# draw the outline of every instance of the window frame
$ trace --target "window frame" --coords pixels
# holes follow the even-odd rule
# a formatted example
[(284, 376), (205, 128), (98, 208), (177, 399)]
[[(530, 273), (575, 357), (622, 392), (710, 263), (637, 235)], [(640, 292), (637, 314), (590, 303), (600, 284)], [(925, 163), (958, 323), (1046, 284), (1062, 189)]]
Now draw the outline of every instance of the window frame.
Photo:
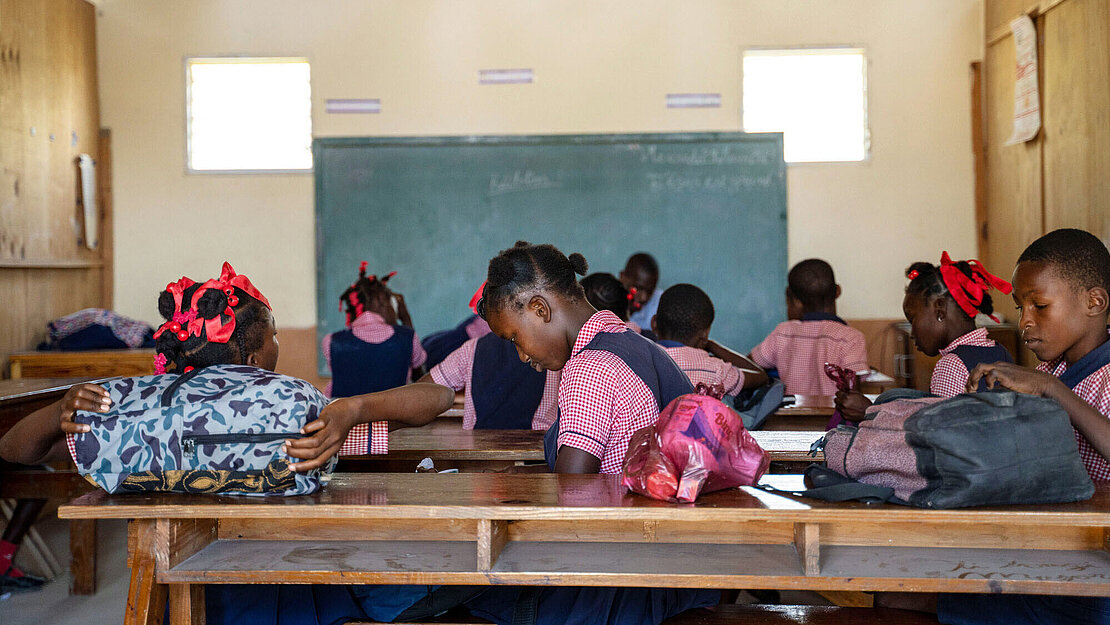
[(305, 63), (309, 68), (310, 100), (309, 118), (310, 130), (310, 153), (311, 151), (311, 141), (314, 137), (313, 111), (314, 105), (311, 84), (311, 63), (309, 57), (297, 56), (259, 55), (240, 54), (236, 55), (197, 55), (186, 55), (182, 62), (185, 89), (184, 126), (184, 166), (186, 175), (240, 175), (245, 174), (256, 175), (279, 174), (315, 174), (315, 160), (308, 168), (284, 169), (193, 169), (191, 162), (192, 143), (190, 128), (192, 116), (192, 82), (190, 72), (191, 63), (197, 61), (224, 63), (242, 63), (246, 61), (257, 63)]
[(740, 127), (742, 132), (751, 132), (744, 126), (744, 61), (749, 52), (764, 53), (776, 52), (785, 55), (800, 53), (817, 54), (823, 52), (846, 54), (858, 52), (863, 56), (863, 74), (862, 78), (863, 100), (863, 158), (856, 160), (834, 160), (794, 161), (784, 160), (788, 167), (811, 165), (839, 165), (870, 164), (872, 157), (872, 136), (869, 111), (870, 103), (870, 68), (871, 60), (867, 46), (860, 44), (817, 44), (813, 45), (783, 45), (747, 46), (742, 48), (740, 54)]

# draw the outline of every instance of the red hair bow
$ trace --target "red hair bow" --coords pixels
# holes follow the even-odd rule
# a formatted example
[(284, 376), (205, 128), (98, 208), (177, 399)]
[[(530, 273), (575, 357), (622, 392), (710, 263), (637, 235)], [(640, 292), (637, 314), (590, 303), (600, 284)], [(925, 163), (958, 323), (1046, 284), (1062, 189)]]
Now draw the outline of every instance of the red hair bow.
[[(195, 284), (194, 280), (183, 276), (177, 282), (169, 283), (165, 290), (169, 292), (173, 295), (175, 303), (174, 313), (182, 312), (182, 300), (184, 291), (188, 288)], [(153, 338), (157, 339), (175, 322), (172, 318), (162, 324), (155, 333)], [(178, 329), (173, 331), (180, 331), (180, 326)]]
[(474, 314), (478, 314), (478, 305), (483, 298), (483, 294), (486, 286), (486, 281), (484, 281), (478, 288), (470, 300), (469, 307)]
[[(974, 318), (977, 312), (977, 307), (982, 303), (984, 294), (993, 287), (1006, 295), (1012, 292), (1012, 285), (1008, 282), (989, 273), (978, 260), (967, 260), (973, 273), (970, 277), (963, 273), (950, 258), (946, 250), (942, 254), (939, 270), (946, 286), (956, 302), (968, 316)], [(993, 315), (988, 316), (997, 323), (999, 319)]]
[(236, 327), (236, 321), (231, 298), (235, 297), (233, 289), (237, 288), (257, 300), (271, 310), (271, 307), (267, 299), (257, 290), (246, 276), (237, 274), (229, 263), (224, 262), (220, 278), (208, 280), (194, 293), (190, 308), (195, 310), (198, 300), (206, 290), (214, 288), (228, 293), (229, 304), (222, 313), (229, 317), (228, 322), (223, 321), (221, 314), (212, 319), (205, 319), (198, 317), (188, 322), (188, 331), (190, 335), (201, 336), (202, 327), (209, 342), (224, 343), (228, 342)]

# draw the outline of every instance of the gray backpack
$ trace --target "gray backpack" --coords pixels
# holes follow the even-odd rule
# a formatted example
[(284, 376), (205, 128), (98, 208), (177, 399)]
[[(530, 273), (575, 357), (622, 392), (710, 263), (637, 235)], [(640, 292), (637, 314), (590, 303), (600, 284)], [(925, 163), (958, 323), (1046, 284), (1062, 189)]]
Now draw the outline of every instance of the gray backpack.
[(75, 435), (75, 459), (80, 474), (110, 493), (125, 492), (173, 491), (177, 492), (298, 495), (314, 492), (325, 484), (337, 461), (335, 457), (320, 470), (294, 474), (288, 467), (294, 461), (280, 451), (285, 440), (301, 437), (300, 428), (317, 417), (329, 401), (308, 382), (254, 367), (239, 365), (215, 365), (180, 375), (168, 374), (118, 379), (105, 383), (113, 404), (107, 413), (77, 412), (73, 420), (93, 426), (90, 433)]
[(823, 441), (826, 465), (807, 472), (813, 488), (798, 494), (829, 500), (872, 499), (928, 508), (950, 508), (993, 505), (1057, 503), (1084, 500), (1094, 495), (1093, 484), (1079, 456), (1075, 435), (1066, 412), (1054, 400), (1008, 391), (990, 391), (942, 399), (933, 397), (903, 398), (882, 402), (868, 409), (867, 418), (857, 427), (842, 425), (827, 433)]

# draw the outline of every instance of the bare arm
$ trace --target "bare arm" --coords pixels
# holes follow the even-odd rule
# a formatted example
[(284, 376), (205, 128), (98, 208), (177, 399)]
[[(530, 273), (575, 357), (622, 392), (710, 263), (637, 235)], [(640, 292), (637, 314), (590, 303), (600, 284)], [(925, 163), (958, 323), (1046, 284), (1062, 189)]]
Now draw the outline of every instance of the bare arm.
[(744, 375), (744, 388), (754, 388), (766, 384), (769, 378), (764, 370), (749, 358), (717, 343), (711, 339), (706, 342), (704, 347), (708, 352), (740, 369)]
[(388, 421), (390, 430), (427, 424), (452, 405), (455, 393), (452, 389), (437, 384), (416, 383), (379, 392), (335, 400), (322, 411), (319, 418), (305, 426), (301, 431), (306, 437), (288, 441), (285, 448), (287, 455), (305, 460), (290, 467), (295, 471), (303, 471), (320, 467), (339, 451), (351, 428), (358, 424), (376, 421)]
[(599, 472), (601, 460), (587, 451), (564, 445), (559, 448), (554, 469), (554, 473), (577, 474), (595, 474)]
[(977, 365), (969, 376), (968, 389), (972, 390), (978, 387), (980, 379), (986, 379), (988, 388), (1000, 386), (1019, 392), (1037, 395), (1056, 400), (1067, 413), (1074, 428), (1081, 433), (1103, 458), (1110, 458), (1110, 418), (1097, 410), (1077, 395), (1056, 377), (1044, 372), (1027, 369), (1011, 363), (999, 363)]
[(76, 410), (104, 413), (108, 410), (110, 403), (108, 391), (102, 387), (94, 384), (80, 384), (70, 388), (62, 399), (30, 414), (15, 424), (0, 441), (0, 458), (20, 464), (37, 464), (68, 459), (69, 455), (65, 442), (65, 435), (91, 431), (90, 425), (74, 423), (72, 419)]

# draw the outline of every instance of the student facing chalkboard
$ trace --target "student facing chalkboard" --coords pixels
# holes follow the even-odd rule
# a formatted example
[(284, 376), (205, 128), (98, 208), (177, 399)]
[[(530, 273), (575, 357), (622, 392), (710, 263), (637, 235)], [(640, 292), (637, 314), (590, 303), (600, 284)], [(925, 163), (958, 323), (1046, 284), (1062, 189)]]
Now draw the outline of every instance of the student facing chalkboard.
[(345, 311), (347, 329), (327, 335), (322, 342), (322, 350), (333, 376), (325, 392), (332, 397), (346, 397), (380, 391), (404, 385), (411, 381), (414, 374), (422, 374), (421, 368), (426, 360), (426, 354), (412, 326), (412, 321), (402, 295), (391, 291), (386, 284), (396, 271), (379, 279), (376, 275), (366, 276), (367, 262), (361, 262), (358, 279), (340, 295), (340, 308)]

